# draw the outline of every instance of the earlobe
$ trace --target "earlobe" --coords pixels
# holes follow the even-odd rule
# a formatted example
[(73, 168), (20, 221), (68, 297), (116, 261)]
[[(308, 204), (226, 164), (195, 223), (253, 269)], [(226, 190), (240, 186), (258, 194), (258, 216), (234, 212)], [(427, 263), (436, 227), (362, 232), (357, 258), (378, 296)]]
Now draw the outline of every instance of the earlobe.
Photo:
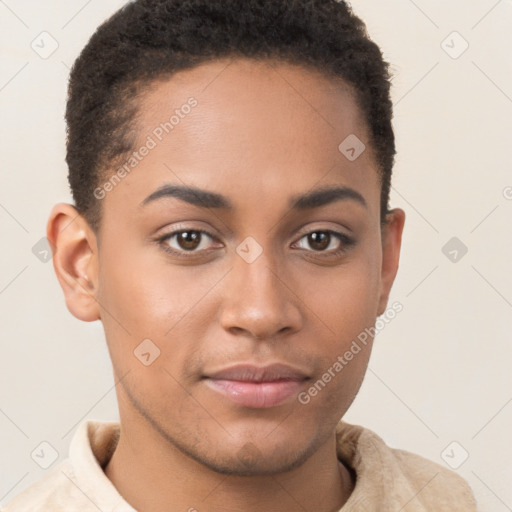
[(401, 241), (405, 219), (405, 212), (399, 208), (395, 208), (389, 212), (387, 222), (382, 232), (382, 257), (381, 280), (381, 288), (377, 316), (382, 315), (386, 309), (390, 292), (398, 270), (401, 245)]
[(100, 310), (96, 298), (98, 287), (98, 257), (96, 236), (83, 216), (82, 217), (72, 205), (65, 203), (58, 203), (52, 209), (47, 224), (47, 237), (53, 251), (53, 264), (56, 275), (63, 290), (67, 306), (70, 312), (77, 318), (84, 321), (92, 321), (100, 319)]

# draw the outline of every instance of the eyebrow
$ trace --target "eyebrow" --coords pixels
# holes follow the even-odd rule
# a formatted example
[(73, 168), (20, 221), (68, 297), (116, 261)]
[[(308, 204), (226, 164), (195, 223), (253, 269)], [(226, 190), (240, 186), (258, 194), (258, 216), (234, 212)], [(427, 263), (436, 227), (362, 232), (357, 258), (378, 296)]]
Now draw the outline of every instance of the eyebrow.
[[(158, 199), (171, 197), (179, 199), (193, 205), (209, 208), (217, 208), (230, 211), (234, 210), (233, 204), (226, 196), (213, 192), (194, 187), (168, 184), (164, 184), (144, 199), (140, 205), (142, 207)], [(321, 207), (334, 202), (344, 200), (353, 200), (367, 208), (367, 204), (363, 196), (357, 190), (344, 186), (330, 186), (317, 189), (301, 195), (292, 196), (289, 201), (289, 208), (296, 210), (302, 210)]]

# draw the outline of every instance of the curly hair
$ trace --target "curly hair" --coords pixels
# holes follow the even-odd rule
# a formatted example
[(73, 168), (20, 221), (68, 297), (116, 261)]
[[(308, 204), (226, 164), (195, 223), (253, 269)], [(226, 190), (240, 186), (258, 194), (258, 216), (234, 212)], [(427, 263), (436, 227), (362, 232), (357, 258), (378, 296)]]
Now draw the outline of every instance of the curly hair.
[(389, 69), (378, 46), (369, 37), (364, 22), (353, 14), (351, 7), (342, 0), (135, 0), (126, 4), (98, 27), (74, 63), (70, 74), (66, 109), (68, 178), (76, 208), (94, 230), (98, 230), (101, 216), (101, 203), (93, 193), (105, 170), (133, 150), (138, 97), (144, 86), (205, 62), (226, 57), (247, 57), (257, 59), (275, 59), (316, 70), (331, 78), (340, 78), (354, 87), (357, 103), (369, 128), (371, 145), (378, 165), (381, 190), (381, 224), (389, 210), (388, 205), (391, 177), (395, 154)]

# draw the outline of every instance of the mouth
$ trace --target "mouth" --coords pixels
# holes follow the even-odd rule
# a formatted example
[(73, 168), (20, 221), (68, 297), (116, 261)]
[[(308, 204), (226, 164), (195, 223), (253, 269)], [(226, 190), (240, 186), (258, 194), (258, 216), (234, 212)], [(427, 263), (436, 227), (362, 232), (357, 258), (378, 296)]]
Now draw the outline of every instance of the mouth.
[(227, 398), (235, 404), (251, 408), (268, 408), (277, 406), (282, 404), (298, 393), (303, 385), (309, 378), (307, 374), (290, 366), (281, 364), (275, 364), (263, 367), (247, 364), (239, 364), (205, 376), (205, 384), (211, 389)]

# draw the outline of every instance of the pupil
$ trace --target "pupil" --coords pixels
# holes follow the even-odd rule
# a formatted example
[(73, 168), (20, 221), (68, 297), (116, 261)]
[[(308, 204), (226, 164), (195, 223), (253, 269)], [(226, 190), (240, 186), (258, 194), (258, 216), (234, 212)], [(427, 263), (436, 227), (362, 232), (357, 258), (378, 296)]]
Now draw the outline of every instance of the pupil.
[(321, 249), (325, 249), (329, 244), (330, 234), (326, 232), (314, 232), (309, 235), (309, 241), (311, 244), (311, 246), (315, 248), (315, 244), (320, 244), (316, 246), (316, 248)]
[(178, 239), (180, 246), (184, 249), (192, 249), (197, 248), (200, 237), (200, 233), (192, 231), (188, 232), (186, 231), (178, 234)]

